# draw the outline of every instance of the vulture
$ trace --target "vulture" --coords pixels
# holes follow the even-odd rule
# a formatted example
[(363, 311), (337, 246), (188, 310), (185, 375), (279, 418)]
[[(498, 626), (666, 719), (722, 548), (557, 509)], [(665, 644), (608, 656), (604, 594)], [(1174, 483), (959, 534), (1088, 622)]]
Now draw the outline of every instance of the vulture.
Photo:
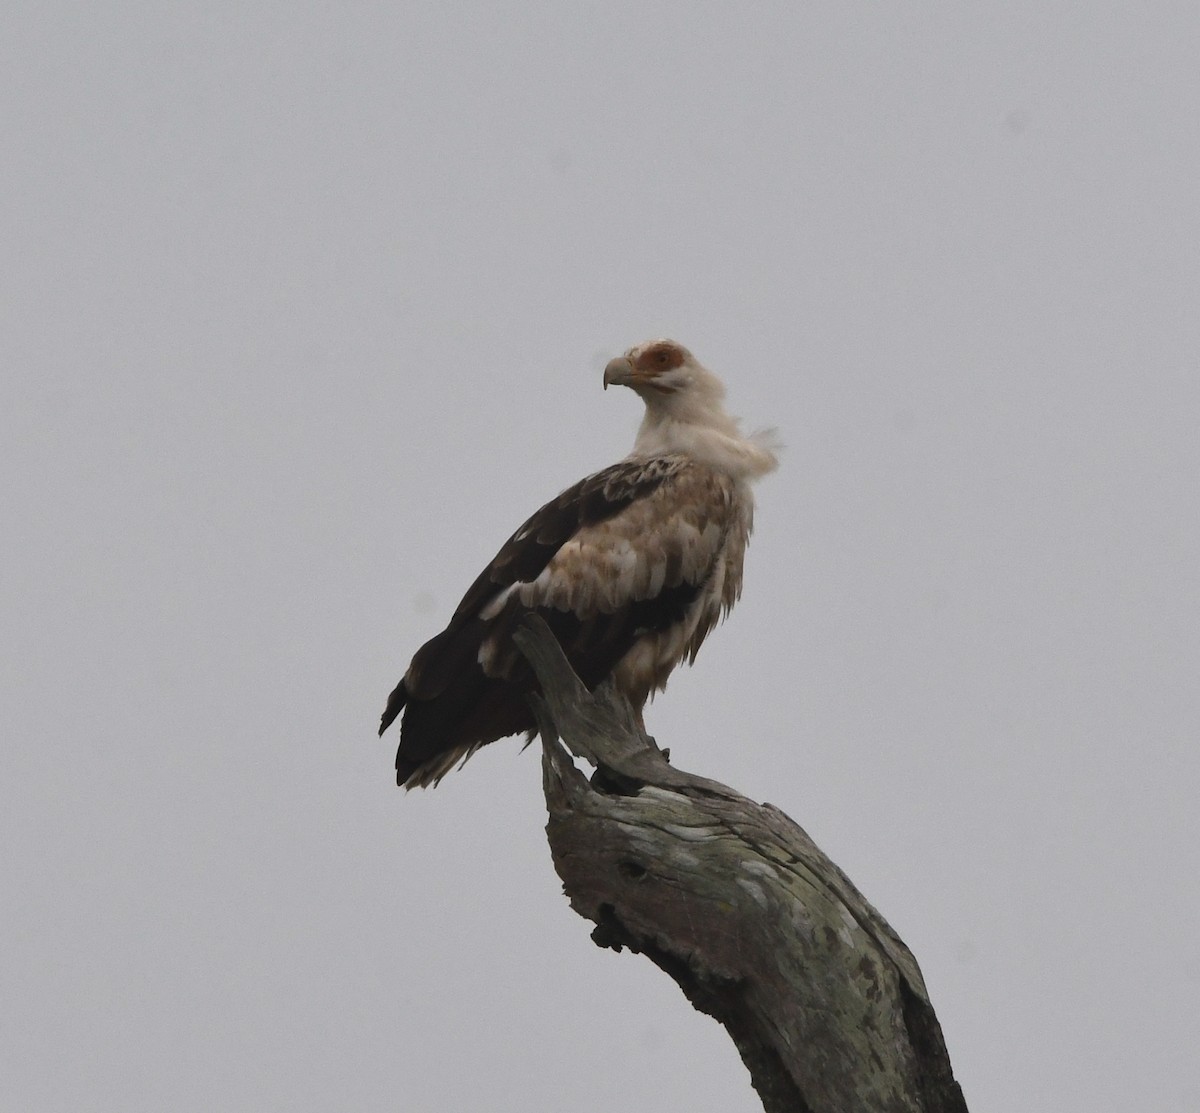
[(632, 450), (624, 459), (577, 482), (540, 508), (516, 530), (466, 592), (445, 629), (420, 647), (386, 703), (379, 730), (380, 736), (400, 717), (396, 783), (408, 788), (430, 786), (488, 742), (524, 732), (532, 739), (537, 729), (527, 698), (537, 683), (511, 636), (521, 616), (533, 611), (546, 620), (578, 676), (590, 688), (609, 679), (639, 713), (682, 661), (692, 662), (708, 634), (737, 601), (742, 590), (744, 557), (753, 522), (752, 482), (778, 466), (772, 432), (745, 435), (724, 407), (724, 384), (677, 342), (658, 338), (633, 347), (606, 365), (602, 384), (630, 387), (644, 401), (645, 413)]

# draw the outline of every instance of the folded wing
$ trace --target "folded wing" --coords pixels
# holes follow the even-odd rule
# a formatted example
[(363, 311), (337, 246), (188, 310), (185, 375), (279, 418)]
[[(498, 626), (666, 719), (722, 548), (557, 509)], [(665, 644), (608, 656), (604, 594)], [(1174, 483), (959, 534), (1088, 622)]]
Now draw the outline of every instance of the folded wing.
[(381, 722), (380, 734), (403, 712), (397, 762), (398, 782), (410, 787), (433, 783), (485, 743), (536, 727), (526, 698), (536, 682), (510, 636), (520, 616), (533, 610), (546, 619), (582, 680), (591, 687), (610, 676), (639, 709), (682, 659), (691, 656), (740, 591), (742, 557), (750, 527), (750, 505), (730, 478), (682, 454), (626, 460), (577, 483), (540, 509), (516, 531), (466, 593), (446, 629), (421, 647), (389, 700)]

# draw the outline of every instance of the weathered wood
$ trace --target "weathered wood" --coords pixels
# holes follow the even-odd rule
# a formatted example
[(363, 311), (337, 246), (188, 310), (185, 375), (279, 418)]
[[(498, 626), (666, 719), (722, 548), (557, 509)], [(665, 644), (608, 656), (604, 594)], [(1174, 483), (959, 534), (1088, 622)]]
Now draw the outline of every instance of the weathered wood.
[[(552, 857), (573, 909), (597, 925), (592, 936), (597, 945), (643, 953), (675, 980), (695, 1007), (719, 1020), (730, 1032), (767, 1113), (965, 1113), (966, 1107), (916, 960), (889, 925), (799, 826), (774, 806), (752, 802), (724, 785), (677, 770), (642, 728), (630, 706), (607, 685), (592, 693), (578, 680), (546, 625), (534, 617), (515, 635), (541, 683), (543, 697), (533, 696), (543, 747), (543, 773)], [(590, 781), (579, 771), (563, 745), (597, 768)]]

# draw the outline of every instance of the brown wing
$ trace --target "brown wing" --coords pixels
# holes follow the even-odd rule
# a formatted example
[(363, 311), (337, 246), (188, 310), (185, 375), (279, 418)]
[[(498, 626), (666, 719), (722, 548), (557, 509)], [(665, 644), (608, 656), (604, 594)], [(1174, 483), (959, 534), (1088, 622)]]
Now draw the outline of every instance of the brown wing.
[(432, 783), (481, 744), (535, 727), (525, 699), (534, 679), (510, 640), (518, 616), (534, 609), (547, 619), (579, 675), (591, 686), (608, 675), (638, 638), (680, 622), (709, 577), (725, 530), (730, 493), (727, 480), (679, 455), (622, 462), (583, 480), (540, 509), (517, 530), (465, 594), (446, 630), (422, 646), (389, 700), (381, 722), (380, 734), (404, 711), (397, 761), (398, 781), (410, 785)]

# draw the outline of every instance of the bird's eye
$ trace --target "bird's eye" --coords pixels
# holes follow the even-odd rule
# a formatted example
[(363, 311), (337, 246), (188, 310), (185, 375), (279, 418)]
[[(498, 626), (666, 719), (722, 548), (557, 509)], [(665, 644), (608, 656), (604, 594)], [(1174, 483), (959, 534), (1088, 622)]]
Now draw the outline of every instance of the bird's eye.
[(659, 350), (656, 354), (656, 359), (659, 365), (666, 365), (669, 361), (669, 353), (665, 350)]

